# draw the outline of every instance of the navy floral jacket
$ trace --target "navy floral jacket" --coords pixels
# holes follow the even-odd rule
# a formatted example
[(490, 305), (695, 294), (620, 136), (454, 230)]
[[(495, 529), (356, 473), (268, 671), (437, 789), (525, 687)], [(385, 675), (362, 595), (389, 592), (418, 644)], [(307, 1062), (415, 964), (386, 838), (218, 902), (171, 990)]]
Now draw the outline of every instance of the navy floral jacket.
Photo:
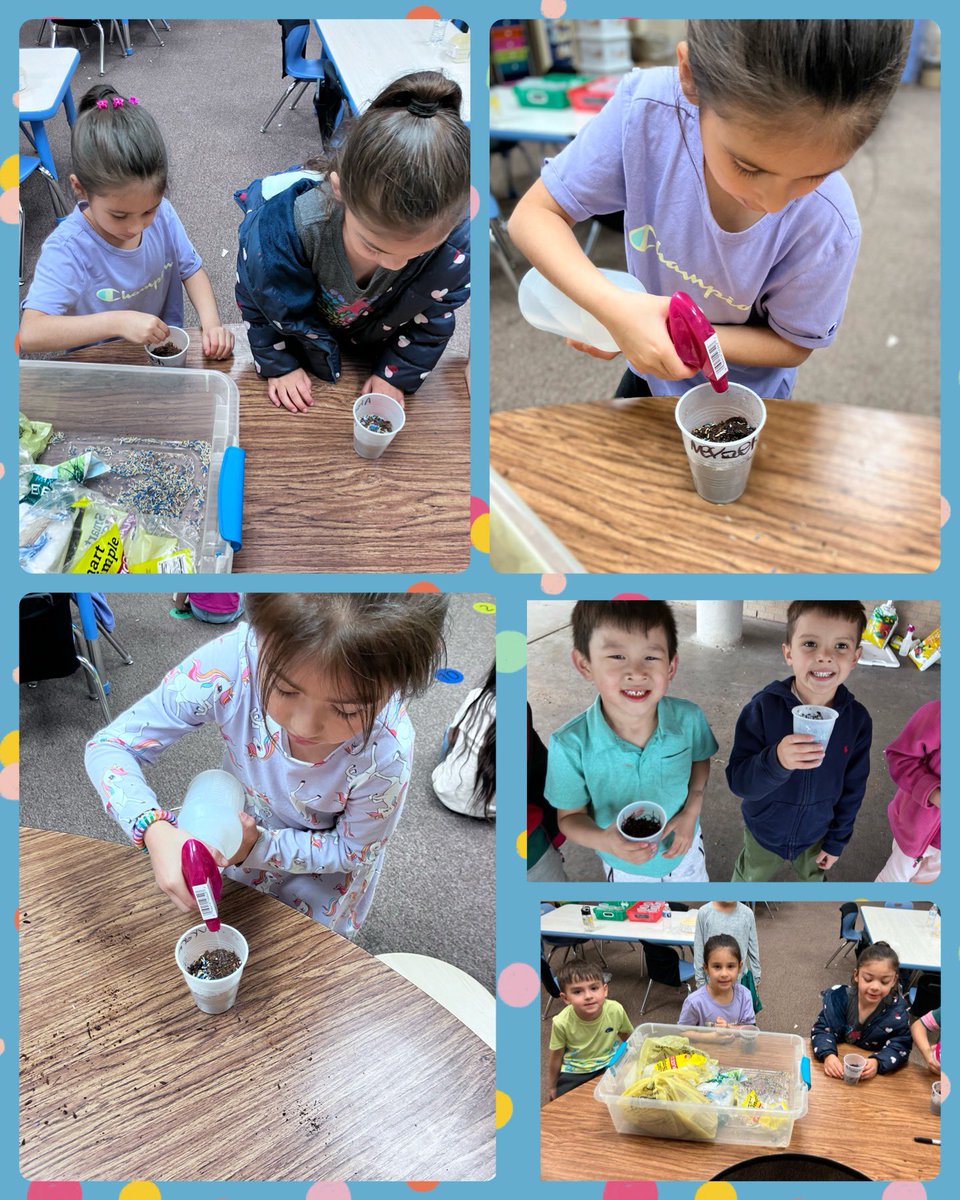
[(896, 991), (882, 1001), (860, 1028), (856, 1028), (857, 1012), (857, 992), (855, 986), (838, 984), (822, 993), (823, 1007), (814, 1024), (811, 1034), (813, 1052), (819, 1062), (837, 1051), (837, 1043), (844, 1042), (857, 1045), (869, 1056), (876, 1058), (878, 1074), (885, 1074), (898, 1070), (907, 1063), (912, 1043), (906, 999)]

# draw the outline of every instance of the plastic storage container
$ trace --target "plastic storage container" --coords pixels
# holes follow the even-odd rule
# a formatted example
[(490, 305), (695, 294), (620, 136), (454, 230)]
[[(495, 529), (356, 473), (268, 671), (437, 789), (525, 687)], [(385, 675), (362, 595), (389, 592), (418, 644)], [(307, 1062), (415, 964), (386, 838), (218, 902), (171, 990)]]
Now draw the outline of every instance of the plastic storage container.
[(666, 903), (659, 901), (655, 902), (649, 901), (645, 902), (641, 901), (630, 906), (625, 913), (628, 920), (638, 922), (658, 922), (666, 907)]
[(517, 495), (500, 474), (491, 468), (490, 475), (491, 564), (498, 573), (533, 572), (583, 573), (585, 569), (575, 557), (538, 516)]
[[(807, 1113), (810, 1063), (799, 1035), (760, 1031), (744, 1038), (737, 1029), (721, 1029), (646, 1023), (638, 1025), (629, 1039), (626, 1052), (596, 1083), (595, 1098), (606, 1105), (618, 1133), (696, 1141), (701, 1140), (776, 1148), (789, 1146), (795, 1121)], [(710, 1104), (671, 1102), (622, 1095), (634, 1080), (636, 1063), (642, 1043), (650, 1036), (680, 1036), (688, 1039), (692, 1048), (718, 1061), (721, 1069), (743, 1068), (751, 1081), (768, 1078), (784, 1085), (785, 1109), (729, 1108)]]
[[(234, 549), (239, 547), (242, 504), (242, 468), (239, 464), (239, 392), (234, 382), (223, 372), (191, 369), (161, 370), (148, 366), (143, 367), (40, 361), (20, 361), (20, 410), (31, 420), (46, 421), (69, 438), (82, 435), (92, 446), (124, 439), (134, 447), (137, 439), (200, 440), (211, 445), (206, 492), (196, 524), (198, 532), (194, 562), (196, 572), (230, 572)], [(95, 481), (93, 489), (110, 497), (110, 474)], [(228, 463), (220, 479), (225, 453), (233, 447)], [(49, 448), (42, 461), (59, 461)]]
[(584, 73), (606, 74), (611, 73), (625, 73), (633, 68), (630, 34), (628, 30), (607, 35), (578, 34), (576, 66), (578, 70)]

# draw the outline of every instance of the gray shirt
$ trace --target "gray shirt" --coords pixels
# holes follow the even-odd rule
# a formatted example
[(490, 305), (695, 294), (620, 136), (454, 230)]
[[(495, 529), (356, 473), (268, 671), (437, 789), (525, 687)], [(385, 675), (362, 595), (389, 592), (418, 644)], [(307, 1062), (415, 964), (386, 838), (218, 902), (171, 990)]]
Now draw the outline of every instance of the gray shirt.
[(759, 949), (754, 914), (746, 904), (738, 903), (732, 912), (718, 910), (709, 902), (698, 908), (695, 929), (694, 956), (695, 976), (697, 984), (702, 987), (705, 983), (703, 954), (706, 941), (711, 937), (720, 934), (728, 934), (737, 940), (743, 957), (743, 972), (749, 969), (753, 972), (754, 982), (759, 985), (760, 975)]

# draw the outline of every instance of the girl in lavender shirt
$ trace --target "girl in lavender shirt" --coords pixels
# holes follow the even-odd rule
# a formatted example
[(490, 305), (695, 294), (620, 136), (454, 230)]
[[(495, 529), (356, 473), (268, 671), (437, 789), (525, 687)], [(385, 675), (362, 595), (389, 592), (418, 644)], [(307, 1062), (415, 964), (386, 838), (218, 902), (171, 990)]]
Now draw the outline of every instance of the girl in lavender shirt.
[(681, 1025), (713, 1025), (722, 1026), (755, 1025), (755, 1014), (750, 993), (747, 988), (737, 982), (743, 966), (740, 947), (736, 939), (727, 934), (719, 934), (708, 939), (704, 947), (704, 966), (707, 982), (686, 998), (677, 1021)]
[[(850, 190), (839, 173), (876, 126), (900, 81), (911, 22), (884, 20), (691, 20), (677, 50), (677, 66), (630, 72), (604, 107), (557, 157), (547, 161), (541, 177), (522, 198), (509, 223), (510, 236), (533, 265), (607, 329), (630, 364), (617, 395), (675, 395), (705, 380), (681, 362), (666, 330), (669, 297), (679, 289), (689, 294), (715, 327), (733, 379), (768, 397), (790, 397), (797, 367), (815, 350), (833, 342), (842, 315), (860, 240), (860, 226)], [(624, 292), (606, 280), (581, 249), (571, 226), (595, 215), (623, 211), (627, 269), (645, 286), (646, 294)], [(616, 356), (570, 342), (599, 358)]]

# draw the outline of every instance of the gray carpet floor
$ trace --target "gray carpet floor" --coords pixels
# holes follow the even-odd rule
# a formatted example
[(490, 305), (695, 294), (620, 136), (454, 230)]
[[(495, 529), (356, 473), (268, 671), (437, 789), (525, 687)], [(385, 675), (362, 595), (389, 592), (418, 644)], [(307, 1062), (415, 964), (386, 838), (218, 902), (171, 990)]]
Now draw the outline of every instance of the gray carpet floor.
[[(478, 595), (452, 595), (446, 634), (448, 665), (463, 673), (464, 681), (454, 684), (437, 683), (408, 706), (416, 734), (414, 768), (402, 818), (391, 839), (374, 903), (356, 942), (372, 953), (407, 952), (434, 956), (462, 968), (493, 992), (495, 957), (494, 823), (452, 813), (437, 800), (429, 783), (444, 731), (469, 689), (482, 683), (494, 656), (494, 617), (473, 610)], [(104, 811), (83, 767), (85, 741), (103, 724), (98, 703), (88, 700), (80, 672), (66, 679), (21, 686), (21, 822), (26, 825), (120, 842), (125, 837)], [(170, 617), (170, 595), (126, 593), (108, 597), (117, 619), (117, 634), (135, 660), (133, 666), (122, 666), (110, 646), (102, 646), (115, 716), (153, 688), (170, 667), (219, 634), (216, 627)], [(204, 727), (168, 748), (149, 772), (152, 786), (165, 804), (178, 808), (190, 780), (200, 771), (220, 765), (223, 744), (213, 727)], [(144, 863), (144, 886), (154, 887), (148, 865)]]
[[(842, 172), (854, 194), (863, 229), (860, 253), (841, 329), (832, 347), (813, 353), (798, 372), (795, 399), (857, 405), (935, 415), (939, 412), (940, 374), (939, 341), (939, 91), (908, 85), (900, 89), (878, 130)], [(491, 356), (491, 410), (612, 397), (625, 367), (622, 357), (606, 363), (566, 347), (561, 340), (533, 329), (519, 318), (513, 284), (491, 257), (490, 340), (498, 353)], [(624, 269), (623, 235), (603, 229), (591, 257), (597, 267)], [(512, 209), (503, 162), (491, 163), (491, 186), (506, 216)], [(522, 194), (533, 180), (525, 156), (516, 150), (509, 159), (517, 191)], [(557, 151), (555, 147), (528, 144), (533, 165)], [(520, 273), (528, 266), (517, 250), (513, 253)]]
[[(730, 792), (724, 774), (738, 713), (751, 696), (775, 679), (791, 675), (780, 650), (784, 628), (776, 622), (744, 618), (742, 644), (729, 652), (705, 647), (695, 642), (695, 606), (678, 603), (673, 605), (679, 633), (679, 668), (669, 693), (694, 701), (703, 709), (720, 747), (713, 759), (701, 818), (710, 880), (728, 881), (742, 845), (743, 825), (739, 799)], [(870, 777), (851, 841), (829, 874), (829, 881), (873, 881), (891, 852), (891, 838), (885, 810), (895, 790), (889, 778), (883, 752), (918, 706), (940, 696), (940, 668), (936, 664), (921, 673), (908, 663), (896, 669), (856, 666), (846, 685), (870, 713), (873, 723)], [(571, 637), (569, 623), (570, 601), (534, 601), (528, 606), (528, 694), (537, 731), (546, 745), (551, 732), (594, 701), (596, 690), (575, 672), (570, 660)], [(571, 880), (602, 880), (601, 861), (593, 851), (568, 841), (563, 848), (566, 873)], [(776, 878), (792, 881), (793, 875), (786, 866)]]
[[(166, 144), (170, 165), (169, 198), (200, 255), (211, 281), (222, 321), (239, 321), (234, 292), (237, 231), (241, 214), (232, 194), (254, 179), (302, 162), (321, 149), (310, 88), (291, 112), (288, 100), (264, 135), (258, 132), (290, 80), (281, 81), (280, 27), (275, 20), (171, 20), (171, 31), (159, 30), (165, 46), (159, 47), (144, 20), (129, 22), (134, 55), (123, 59), (115, 43), (106, 47), (104, 80), (124, 95), (136, 95), (156, 118)], [(34, 172), (20, 192), (26, 218), (24, 284), (20, 298), (25, 298), (42, 243), (54, 226), (46, 184)], [(71, 83), (75, 103), (99, 78), (99, 41), (94, 30), (87, 47), (67, 29), (58, 38), (58, 46), (76, 45), (82, 54)], [(73, 203), (68, 181), (71, 166), (69, 127), (62, 111), (45, 124), (64, 196)], [(469, 304), (457, 311), (457, 328), (446, 353), (465, 358), (469, 351)], [(34, 47), (41, 22), (25, 21), (20, 30), (20, 47)], [(320, 51), (315, 31), (311, 31), (304, 55), (311, 58)], [(197, 323), (187, 299), (187, 324)], [(49, 45), (49, 26), (42, 43)], [(425, 65), (436, 66), (433, 54)]]
[[(839, 944), (839, 903), (807, 902), (757, 903), (755, 911), (760, 956), (761, 980), (759, 991), (763, 1008), (756, 1021), (762, 1031), (788, 1033), (807, 1039), (821, 1005), (820, 992), (836, 984), (850, 982), (855, 952), (841, 953), (828, 969), (825, 965)], [(643, 971), (641, 951), (626, 944), (607, 941), (599, 943), (610, 974), (609, 997), (621, 1002), (634, 1026), (646, 1021), (670, 1025), (677, 1021), (687, 988), (675, 989), (654, 983), (643, 1016), (640, 1012), (648, 981)], [(547, 1067), (551, 1018), (561, 1011), (562, 1002), (554, 1000), (541, 1024), (541, 1103), (547, 1103)], [(555, 971), (564, 959), (565, 951), (557, 948), (549, 958)], [(584, 946), (584, 958), (596, 963), (595, 943)], [(547, 1005), (547, 992), (541, 988), (541, 1013)], [(598, 1119), (608, 1119), (598, 1104)], [(689, 909), (699, 908), (699, 903), (689, 903)], [(688, 949), (685, 956), (692, 961), (692, 950)], [(918, 908), (929, 907), (925, 902), (914, 905)], [(914, 1050), (914, 1060), (922, 1061)]]

